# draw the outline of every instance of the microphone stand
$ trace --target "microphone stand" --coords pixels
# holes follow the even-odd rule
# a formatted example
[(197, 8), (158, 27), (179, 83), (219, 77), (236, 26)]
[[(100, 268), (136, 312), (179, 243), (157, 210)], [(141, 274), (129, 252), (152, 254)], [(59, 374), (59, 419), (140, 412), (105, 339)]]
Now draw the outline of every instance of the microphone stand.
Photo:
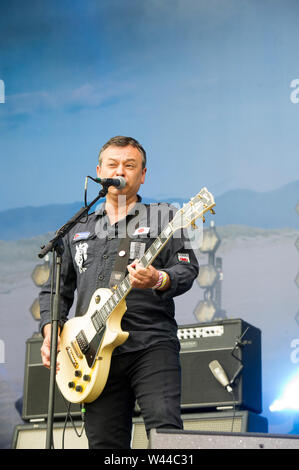
[(41, 250), (38, 254), (38, 258), (42, 258), (51, 251), (53, 252), (53, 276), (54, 274), (54, 265), (56, 270), (55, 293), (53, 303), (51, 300), (51, 332), (50, 355), (50, 369), (49, 392), (47, 428), (46, 441), (46, 449), (51, 449), (53, 445), (53, 433), (54, 411), (56, 365), (57, 357), (58, 331), (60, 316), (60, 284), (62, 257), (63, 252), (62, 245), (62, 238), (81, 220), (84, 215), (87, 215), (89, 210), (100, 198), (105, 197), (108, 191), (108, 186), (104, 186), (95, 199), (89, 204), (82, 208), (67, 222), (57, 231), (55, 236), (46, 246), (42, 246)]

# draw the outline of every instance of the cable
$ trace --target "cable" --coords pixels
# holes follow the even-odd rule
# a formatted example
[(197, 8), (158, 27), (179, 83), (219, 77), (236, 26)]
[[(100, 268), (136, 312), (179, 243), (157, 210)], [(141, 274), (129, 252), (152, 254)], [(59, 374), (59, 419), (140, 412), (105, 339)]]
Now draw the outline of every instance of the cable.
[[(242, 335), (238, 337), (233, 348), (232, 347), (231, 355), (241, 364), (230, 381), (230, 385), (234, 384), (237, 378), (243, 369), (244, 365), (241, 358), (238, 357), (235, 353), (236, 350), (246, 345), (250, 344), (250, 341), (242, 341), (243, 338), (246, 334), (250, 328), (249, 325), (242, 334)], [(236, 399), (233, 390), (233, 388), (230, 393), (232, 394), (233, 402), (233, 414), (231, 432), (233, 432), (233, 429), (236, 412)]]
[(87, 188), (88, 178), (95, 182), (97, 182), (97, 179), (90, 176), (86, 176), (85, 180), (84, 195), (84, 199), (85, 207), (87, 207)]
[(62, 449), (64, 449), (64, 446), (65, 434), (68, 418), (68, 416), (70, 412), (71, 403), (69, 402), (67, 403), (65, 399), (65, 403), (67, 407), (67, 411), (65, 420), (63, 429), (62, 438)]
[(232, 419), (231, 432), (233, 432), (235, 416), (236, 412), (236, 403), (235, 396), (233, 390), (233, 388), (230, 392), (232, 396), (233, 404), (233, 415)]
[(85, 426), (85, 415), (86, 409), (85, 411), (84, 403), (81, 404), (81, 418), (82, 422), (80, 431), (77, 429), (72, 416), (71, 413), (71, 402), (69, 402), (65, 399), (63, 395), (60, 396), (62, 396), (66, 406), (67, 410), (66, 416), (63, 428), (62, 439), (62, 449), (64, 449), (65, 442), (65, 433), (67, 425), (68, 420), (70, 420), (72, 427), (76, 434), (78, 438), (81, 438), (83, 434)]
[(242, 360), (234, 354), (235, 350), (246, 345), (251, 343), (251, 342), (246, 340), (246, 341), (243, 342), (242, 339), (250, 328), (249, 325), (245, 330), (241, 336), (236, 339), (235, 344), (231, 352), (231, 355), (237, 360), (242, 363)]
[[(88, 175), (85, 179), (84, 192), (84, 207), (87, 207), (88, 203), (87, 202), (87, 192), (88, 178), (95, 182), (97, 182), (97, 179), (92, 177)], [(89, 216), (88, 212), (86, 215), (86, 220), (80, 220), (80, 223), (84, 224), (87, 223)]]

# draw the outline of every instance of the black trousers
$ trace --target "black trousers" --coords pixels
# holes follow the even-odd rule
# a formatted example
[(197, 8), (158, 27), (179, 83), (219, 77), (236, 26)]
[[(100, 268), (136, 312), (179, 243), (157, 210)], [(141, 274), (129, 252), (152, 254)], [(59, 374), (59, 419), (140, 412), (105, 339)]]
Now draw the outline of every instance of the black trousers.
[(180, 415), (181, 391), (181, 373), (178, 346), (171, 341), (160, 343), (147, 349), (135, 352), (112, 356), (110, 372), (106, 386), (98, 399), (91, 403), (85, 405), (86, 410), (85, 427), (90, 449), (130, 449), (133, 410), (136, 398), (140, 407), (147, 433), (153, 428), (172, 428), (183, 429), (183, 423)]

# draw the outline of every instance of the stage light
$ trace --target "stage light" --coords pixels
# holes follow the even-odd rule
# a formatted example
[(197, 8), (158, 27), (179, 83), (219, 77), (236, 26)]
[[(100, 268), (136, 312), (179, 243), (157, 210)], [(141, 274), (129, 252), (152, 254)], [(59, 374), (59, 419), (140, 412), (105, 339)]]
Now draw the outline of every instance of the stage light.
[(34, 269), (31, 275), (32, 279), (36, 286), (41, 287), (48, 280), (50, 273), (50, 266), (49, 259), (48, 255), (46, 255), (45, 260), (46, 261), (42, 264), (37, 265)]
[(220, 237), (216, 231), (214, 224), (214, 221), (211, 221), (210, 225), (211, 226), (203, 231), (202, 243), (199, 249), (201, 253), (211, 253), (215, 252), (218, 248), (221, 241)]
[(31, 309), (29, 309), (33, 317), (36, 321), (39, 321), (40, 319), (40, 307), (39, 300), (40, 299), (36, 298), (30, 308)]
[(197, 278), (197, 282), (200, 288), (204, 289), (204, 293), (203, 300), (199, 302), (194, 311), (194, 315), (199, 322), (207, 322), (219, 319), (226, 318), (226, 313), (221, 307), (221, 283), (223, 279), (222, 264), (222, 258), (216, 257), (215, 253), (221, 242), (221, 240), (215, 228), (214, 220), (210, 222), (210, 227), (204, 230), (203, 235), (202, 242), (199, 248), (200, 252), (208, 255), (208, 264), (200, 266)]
[(199, 273), (197, 277), (197, 281), (199, 285), (201, 288), (205, 288), (212, 287), (215, 283), (218, 277), (218, 273), (214, 265), (202, 265), (201, 267), (200, 265)]
[(282, 394), (280, 398), (276, 399), (269, 407), (270, 411), (275, 412), (275, 411), (292, 410), (299, 410), (299, 372), (297, 372), (290, 380), (286, 385)]
[(200, 300), (198, 304), (194, 311), (195, 316), (199, 322), (208, 322), (212, 321), (217, 309), (213, 301), (209, 299), (210, 300)]
[[(40, 287), (44, 285), (48, 279), (50, 275), (50, 270), (49, 255), (46, 255), (43, 264), (40, 264), (34, 267), (31, 277), (34, 283), (37, 287)], [(29, 310), (33, 316), (34, 320), (39, 321), (40, 319), (40, 307), (39, 300), (40, 299), (36, 298), (31, 306)]]

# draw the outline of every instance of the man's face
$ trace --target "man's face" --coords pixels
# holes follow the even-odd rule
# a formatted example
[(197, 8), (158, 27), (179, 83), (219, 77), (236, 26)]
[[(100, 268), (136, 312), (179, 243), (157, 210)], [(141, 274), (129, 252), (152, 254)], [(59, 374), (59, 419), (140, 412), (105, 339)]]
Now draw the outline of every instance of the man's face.
[(101, 166), (97, 165), (97, 176), (100, 178), (111, 178), (121, 176), (125, 178), (126, 182), (126, 186), (120, 190), (112, 186), (109, 187), (109, 194), (126, 195), (128, 199), (137, 195), (140, 185), (144, 183), (145, 178), (146, 168), (142, 169), (142, 157), (138, 149), (130, 145), (123, 147), (119, 147), (112, 144), (101, 153), (102, 159)]

